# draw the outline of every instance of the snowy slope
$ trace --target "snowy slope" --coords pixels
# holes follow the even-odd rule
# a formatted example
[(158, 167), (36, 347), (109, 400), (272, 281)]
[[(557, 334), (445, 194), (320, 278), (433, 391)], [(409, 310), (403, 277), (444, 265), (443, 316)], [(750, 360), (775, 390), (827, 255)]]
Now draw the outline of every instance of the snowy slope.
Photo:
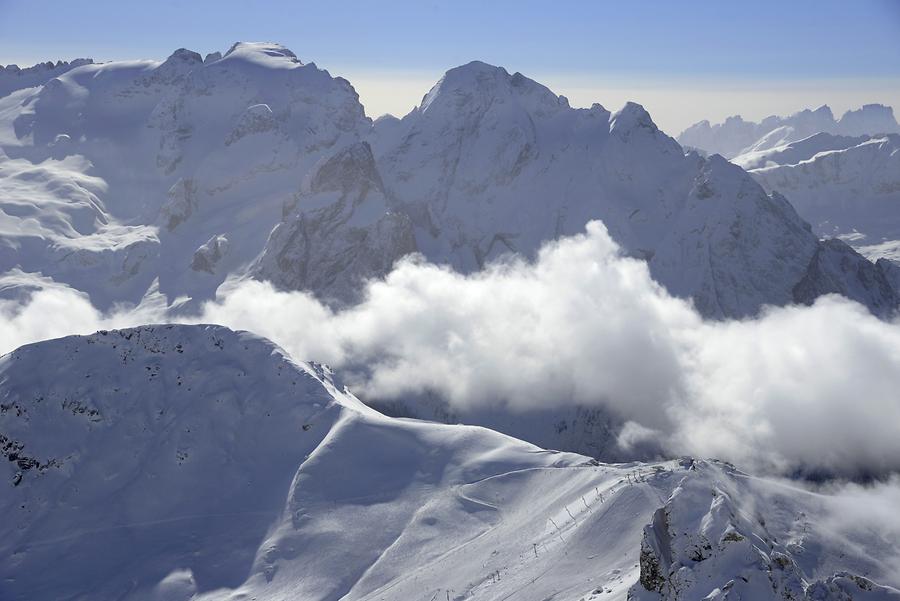
[(795, 165), (808, 160), (821, 153), (838, 150), (842, 150), (855, 146), (868, 140), (869, 136), (843, 136), (820, 132), (806, 138), (762, 150), (746, 152), (735, 157), (730, 161), (749, 171), (781, 165)]
[(863, 580), (832, 575), (846, 570), (884, 584), (900, 584), (889, 563), (900, 548), (861, 527), (844, 531), (825, 519), (834, 513), (830, 498), (743, 474), (724, 464), (689, 461), (601, 466), (578, 455), (550, 452), (482, 428), (383, 417), (338, 388), (326, 367), (290, 362), (275, 345), (251, 335), (213, 326), (146, 326), (31, 344), (0, 359), (0, 421), (5, 483), (0, 489), (0, 511), (13, 518), (0, 522), (0, 598), (36, 601), (67, 599), (464, 599), (658, 599), (650, 589), (666, 590), (666, 599), (700, 599), (720, 591), (756, 591), (755, 599), (783, 599), (782, 590), (794, 591), (794, 598), (845, 599), (834, 592), (843, 587), (857, 598), (897, 599), (900, 593)]
[(708, 121), (702, 121), (688, 128), (678, 136), (678, 141), (684, 146), (699, 149), (711, 154), (717, 153), (729, 158), (748, 153), (768, 150), (807, 138), (819, 132), (845, 136), (854, 136), (895, 133), (900, 133), (900, 126), (895, 119), (892, 107), (876, 104), (869, 104), (855, 110), (849, 110), (837, 121), (827, 105), (814, 110), (806, 109), (786, 117), (770, 116), (758, 123), (745, 121), (739, 116), (728, 117), (723, 123), (711, 125)]
[[(291, 362), (270, 342), (215, 326), (149, 326), (51, 341), (23, 347), (0, 361), (0, 430), (5, 461), (0, 503), (5, 516), (0, 551), (3, 561), (0, 594), (3, 599), (138, 598), (154, 589), (178, 586), (188, 568), (198, 590), (238, 586), (249, 573), (263, 573), (272, 564), (290, 559), (290, 541), (264, 543), (273, 524), (302, 520), (290, 505), (317, 499), (361, 513), (366, 506), (373, 511), (360, 556), (351, 561), (350, 549), (335, 542), (307, 550), (335, 562), (328, 571), (320, 570), (319, 598), (335, 598), (347, 578), (358, 578), (389, 542), (390, 531), (404, 528), (418, 506), (394, 499), (413, 487), (405, 496), (417, 500), (430, 488), (472, 481), (511, 470), (584, 462), (581, 456), (544, 452), (532, 446), (480, 428), (440, 426), (384, 418), (334, 386), (326, 368)], [(281, 538), (297, 535), (280, 531)]]
[(749, 170), (755, 179), (769, 191), (777, 191), (787, 196), (801, 215), (811, 223), (818, 234), (841, 237), (873, 260), (885, 256), (891, 257), (890, 246), (900, 239), (900, 135), (849, 137), (818, 134), (809, 138), (762, 152), (749, 153), (735, 158), (734, 162)]

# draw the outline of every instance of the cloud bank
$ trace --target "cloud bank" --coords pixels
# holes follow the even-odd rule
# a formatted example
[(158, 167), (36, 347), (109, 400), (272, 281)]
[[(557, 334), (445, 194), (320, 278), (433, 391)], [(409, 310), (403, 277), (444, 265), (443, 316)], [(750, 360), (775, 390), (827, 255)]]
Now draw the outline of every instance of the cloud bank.
[(258, 333), (275, 341), (297, 359), (314, 359), (345, 371), (355, 393), (368, 400), (404, 399), (427, 393), (437, 394), (461, 412), (488, 405), (512, 412), (576, 405), (603, 408), (629, 423), (619, 438), (624, 448), (651, 441), (671, 454), (686, 453), (730, 460), (746, 468), (770, 472), (823, 471), (840, 475), (879, 475), (900, 470), (900, 324), (875, 319), (861, 306), (839, 297), (824, 297), (811, 307), (772, 308), (753, 321), (705, 322), (687, 302), (673, 297), (652, 280), (644, 263), (623, 256), (600, 222), (593, 222), (584, 234), (546, 245), (535, 261), (509, 260), (470, 276), (416, 260), (403, 261), (382, 281), (370, 282), (364, 302), (335, 312), (305, 293), (275, 291), (267, 282), (230, 282), (195, 315), (177, 315), (152, 298), (136, 308), (100, 313), (77, 291), (32, 275), (12, 272), (0, 278), (0, 351), (48, 337), (158, 321), (213, 322)]

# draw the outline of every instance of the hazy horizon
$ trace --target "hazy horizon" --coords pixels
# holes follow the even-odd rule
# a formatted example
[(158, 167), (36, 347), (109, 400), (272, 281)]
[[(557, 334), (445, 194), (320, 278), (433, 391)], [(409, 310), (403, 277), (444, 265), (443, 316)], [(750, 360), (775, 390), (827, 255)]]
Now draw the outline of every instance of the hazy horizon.
[[(770, 0), (749, 4), (698, 0), (670, 5), (663, 3), (629, 5), (584, 2), (559, 10), (536, 3), (398, 2), (374, 10), (366, 3), (337, 7), (321, 2), (264, 2), (249, 11), (238, 2), (198, 2), (186, 7), (173, 2), (123, 5), (103, 0), (82, 7), (54, 1), (37, 6), (0, 0), (0, 63), (25, 66), (50, 60), (90, 57), (96, 60), (163, 59), (179, 46), (201, 52), (225, 51), (235, 41), (273, 41), (292, 49), (299, 58), (348, 79), (357, 90), (369, 116), (407, 114), (446, 70), (476, 59), (517, 71), (568, 97), (572, 106), (589, 106), (596, 101), (614, 111), (630, 99), (645, 106), (659, 126), (673, 135), (703, 118), (716, 123), (735, 113), (754, 121), (770, 114), (784, 115), (829, 103), (836, 115), (866, 103), (900, 104), (900, 3), (878, 0), (853, 3), (799, 1), (787, 5)], [(72, 21), (80, 23), (77, 33), (71, 30)]]

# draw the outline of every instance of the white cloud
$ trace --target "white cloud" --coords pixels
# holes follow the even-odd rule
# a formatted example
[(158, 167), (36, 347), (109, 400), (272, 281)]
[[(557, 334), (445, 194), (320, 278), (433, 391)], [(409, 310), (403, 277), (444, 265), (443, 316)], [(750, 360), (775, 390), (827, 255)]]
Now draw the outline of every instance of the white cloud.
[(30, 340), (106, 327), (165, 320), (214, 322), (259, 333), (276, 341), (296, 358), (322, 361), (348, 372), (358, 395), (371, 399), (404, 399), (435, 391), (462, 412), (489, 404), (515, 413), (545, 407), (580, 405), (605, 408), (630, 423), (619, 439), (624, 449), (663, 447), (669, 452), (719, 457), (751, 469), (770, 471), (829, 470), (842, 474), (881, 474), (900, 469), (900, 326), (875, 319), (859, 305), (838, 297), (823, 298), (812, 307), (775, 308), (753, 321), (705, 322), (688, 303), (670, 296), (651, 279), (644, 262), (622, 257), (600, 223), (592, 223), (585, 234), (547, 245), (535, 262), (510, 261), (466, 277), (442, 267), (412, 260), (402, 262), (384, 281), (370, 283), (366, 301), (336, 313), (302, 292), (280, 292), (261, 282), (236, 282), (220, 289), (220, 299), (206, 304), (200, 315), (175, 317), (149, 300), (136, 310), (99, 314), (79, 292), (44, 282), (29, 300), (1, 301), (3, 351)]

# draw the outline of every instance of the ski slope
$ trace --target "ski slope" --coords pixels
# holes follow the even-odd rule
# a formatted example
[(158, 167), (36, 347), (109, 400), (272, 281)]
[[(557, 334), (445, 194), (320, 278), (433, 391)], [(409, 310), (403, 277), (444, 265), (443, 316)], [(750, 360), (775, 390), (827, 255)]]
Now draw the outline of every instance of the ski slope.
[(11, 518), (0, 523), (0, 598), (13, 600), (80, 599), (238, 600), (465, 599), (778, 599), (896, 599), (898, 541), (885, 539), (865, 525), (840, 524), (837, 501), (783, 482), (751, 477), (722, 462), (690, 460), (604, 465), (580, 455), (548, 451), (483, 428), (386, 417), (359, 403), (325, 366), (293, 362), (271, 343), (252, 335), (215, 326), (164, 325), (70, 337), (25, 346), (0, 359), (0, 417), (5, 485), (0, 488), (0, 509)]

